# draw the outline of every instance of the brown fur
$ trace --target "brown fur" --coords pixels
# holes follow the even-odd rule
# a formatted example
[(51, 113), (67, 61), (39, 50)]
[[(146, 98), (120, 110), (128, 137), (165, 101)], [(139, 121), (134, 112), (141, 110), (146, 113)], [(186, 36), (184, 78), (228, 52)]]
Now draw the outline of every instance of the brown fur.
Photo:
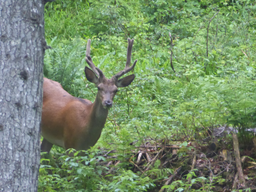
[(74, 97), (64, 90), (59, 83), (46, 78), (44, 78), (43, 91), (43, 101), (41, 129), (44, 139), (41, 146), (41, 150), (45, 152), (49, 152), (53, 144), (58, 145), (66, 149), (71, 148), (78, 150), (86, 150), (96, 144), (100, 136), (108, 114), (108, 110), (112, 105), (118, 87), (127, 87), (134, 79), (136, 75), (133, 74), (120, 79), (119, 78), (130, 71), (135, 67), (137, 60), (134, 63), (131, 67), (130, 65), (133, 40), (128, 38), (127, 60), (125, 69), (116, 74), (110, 79), (105, 78), (103, 72), (94, 65), (90, 56), (90, 46), (91, 40), (89, 39), (87, 43), (86, 54), (86, 61), (92, 69), (85, 67), (85, 75), (87, 80), (95, 84), (98, 89), (97, 95), (94, 103), (88, 100)]
[[(49, 152), (52, 146), (52, 144), (60, 146), (66, 149), (71, 148), (78, 150), (86, 150), (96, 144), (100, 136), (108, 114), (108, 109), (104, 104), (106, 100), (112, 101), (116, 93), (117, 87), (112, 79), (107, 79), (105, 78), (98, 82), (96, 84), (99, 89), (94, 103), (88, 100), (74, 97), (64, 90), (59, 83), (46, 78), (44, 78), (43, 91), (43, 97), (42, 120), (41, 125), (42, 135), (44, 138), (41, 148), (42, 151)], [(126, 86), (130, 84), (134, 78), (134, 76), (131, 80), (130, 76), (127, 76), (128, 81), (124, 78), (123, 82)], [(96, 82), (97, 78), (94, 74), (94, 81)]]

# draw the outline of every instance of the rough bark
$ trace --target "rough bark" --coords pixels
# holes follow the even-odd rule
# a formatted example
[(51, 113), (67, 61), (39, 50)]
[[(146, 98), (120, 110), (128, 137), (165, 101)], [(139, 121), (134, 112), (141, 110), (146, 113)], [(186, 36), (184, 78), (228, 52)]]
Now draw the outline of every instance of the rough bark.
[(44, 50), (46, 46), (44, 38), (44, 5), (42, 0), (0, 0), (0, 192), (16, 192), (20, 191), (25, 192), (30, 191), (34, 192), (37, 191), (38, 172), (40, 160), (40, 127), (42, 99), (43, 65)]

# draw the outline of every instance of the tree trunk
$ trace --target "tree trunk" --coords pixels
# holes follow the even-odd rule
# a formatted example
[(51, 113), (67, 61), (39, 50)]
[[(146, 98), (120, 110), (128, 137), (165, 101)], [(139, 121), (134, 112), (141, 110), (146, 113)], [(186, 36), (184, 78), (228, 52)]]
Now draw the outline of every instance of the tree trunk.
[(18, 192), (37, 191), (38, 176), (38, 172), (40, 160), (40, 128), (42, 99), (43, 67), (43, 61), (45, 45), (44, 32), (44, 5), (42, 0), (0, 0), (0, 192)]

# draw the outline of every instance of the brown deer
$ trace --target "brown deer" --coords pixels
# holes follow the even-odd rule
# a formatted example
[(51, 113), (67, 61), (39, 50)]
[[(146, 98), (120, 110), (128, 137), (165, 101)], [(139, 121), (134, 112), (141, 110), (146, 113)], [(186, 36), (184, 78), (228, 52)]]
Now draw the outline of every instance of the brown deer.
[(62, 147), (65, 149), (73, 148), (77, 150), (86, 150), (95, 145), (100, 136), (108, 114), (108, 110), (112, 105), (115, 94), (117, 93), (118, 87), (125, 87), (131, 84), (135, 77), (134, 73), (119, 80), (119, 78), (130, 71), (135, 67), (137, 60), (130, 66), (133, 41), (135, 41), (128, 38), (127, 59), (125, 69), (116, 74), (110, 79), (106, 78), (101, 70), (94, 65), (90, 56), (90, 46), (91, 40), (89, 39), (87, 43), (86, 54), (86, 61), (89, 65), (91, 69), (85, 66), (85, 75), (87, 80), (95, 84), (98, 89), (97, 95), (94, 103), (86, 99), (82, 99), (74, 97), (64, 90), (59, 83), (46, 78), (44, 78), (43, 91), (43, 102), (41, 128), (42, 134), (44, 138), (41, 147), (41, 151), (45, 152), (49, 152), (54, 144)]

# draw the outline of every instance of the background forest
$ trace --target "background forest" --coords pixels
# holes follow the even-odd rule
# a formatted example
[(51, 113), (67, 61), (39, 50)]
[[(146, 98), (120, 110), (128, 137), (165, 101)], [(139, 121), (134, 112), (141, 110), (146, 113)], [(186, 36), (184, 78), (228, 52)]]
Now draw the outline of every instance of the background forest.
[[(121, 89), (116, 96), (100, 139), (96, 145), (88, 152), (87, 156), (76, 156), (72, 158), (66, 155), (64, 150), (55, 146), (51, 152), (51, 160), (42, 157), (39, 181), (39, 191), (113, 191), (117, 192), (152, 191), (226, 191), (232, 189), (233, 181), (226, 172), (230, 173), (234, 178), (235, 170), (227, 170), (226, 166), (219, 166), (218, 170), (212, 167), (202, 172), (198, 169), (191, 168), (193, 154), (204, 163), (221, 159), (220, 153), (227, 149), (232, 157), (232, 137), (228, 134), (218, 139), (213, 133), (221, 127), (233, 127), (239, 130), (240, 153), (244, 156), (250, 156), (250, 161), (254, 162), (254, 174), (247, 174), (248, 188), (255, 186), (256, 179), (255, 170), (255, 155), (252, 151), (254, 134), (245, 130), (255, 127), (256, 85), (256, 2), (252, 0), (141, 0), (58, 0), (45, 5), (45, 30), (47, 43), (52, 48), (47, 50), (45, 55), (44, 76), (61, 83), (64, 89), (74, 96), (88, 99), (94, 101), (97, 91), (94, 85), (86, 80), (84, 73), (86, 44), (88, 39), (92, 39), (91, 53), (94, 64), (102, 70), (106, 76), (110, 77), (124, 68), (126, 60), (127, 38), (134, 38), (132, 61), (139, 59), (133, 73), (137, 76), (131, 86)], [(196, 155), (205, 154), (214, 143), (213, 157)], [(169, 177), (176, 174), (175, 179)]]

